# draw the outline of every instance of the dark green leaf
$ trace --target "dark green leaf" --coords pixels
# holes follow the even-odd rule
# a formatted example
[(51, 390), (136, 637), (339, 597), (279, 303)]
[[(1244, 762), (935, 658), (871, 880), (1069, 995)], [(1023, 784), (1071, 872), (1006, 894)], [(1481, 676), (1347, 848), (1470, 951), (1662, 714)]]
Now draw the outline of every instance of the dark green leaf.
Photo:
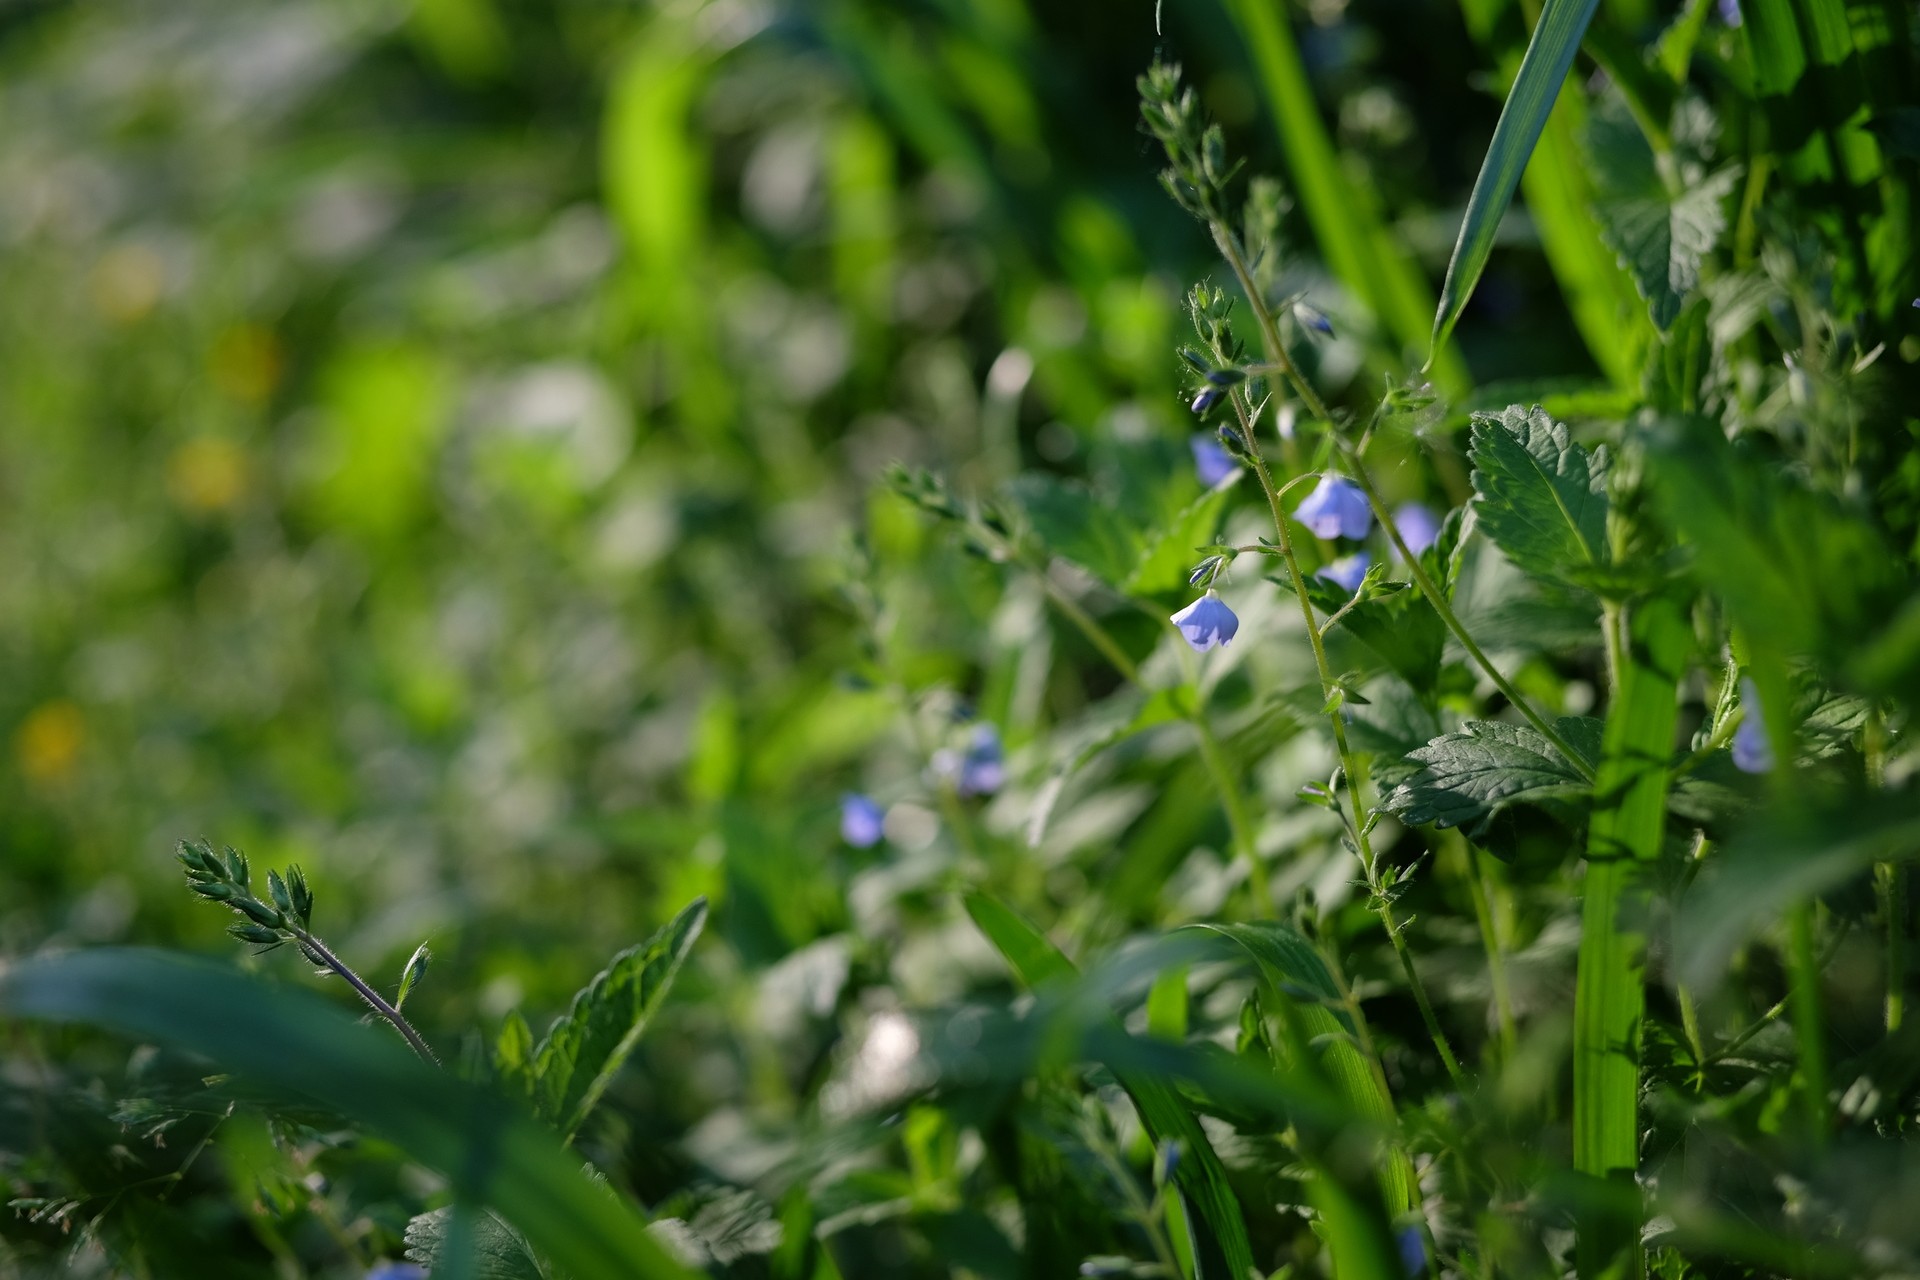
[[(476, 1280), (548, 1280), (524, 1239), (508, 1224), (492, 1213), (481, 1211), (469, 1216), (470, 1238), (461, 1242), (466, 1246), (468, 1267), (466, 1274)], [(454, 1234), (453, 1217), (459, 1211), (449, 1206), (414, 1217), (405, 1229), (406, 1257), (432, 1271), (438, 1268)]]
[(388, 1034), (373, 1029), (311, 992), (276, 987), (230, 968), (148, 950), (104, 949), (37, 958), (0, 968), (0, 1017), (85, 1023), (199, 1054), (260, 1086), (348, 1117), (453, 1181), (455, 1192), (470, 1204), (496, 1210), (572, 1280), (690, 1280), (691, 1274), (667, 1256), (631, 1210), (588, 1180), (550, 1132), (497, 1094), (419, 1062)]
[(1608, 459), (1604, 448), (1591, 454), (1572, 441), (1566, 428), (1536, 406), (1529, 410), (1515, 404), (1497, 414), (1477, 414), (1473, 416), (1471, 453), (1477, 524), (1519, 569), (1537, 577), (1576, 585), (1579, 573), (1606, 564), (1606, 524), (1608, 505), (1605, 482)]
[[(1384, 807), (1410, 825), (1434, 824), (1443, 828), (1482, 822), (1515, 803), (1541, 804), (1585, 797), (1591, 789), (1581, 774), (1545, 737), (1531, 727), (1471, 720), (1457, 733), (1445, 734), (1408, 755), (1422, 767), (1385, 797)], [(1601, 721), (1572, 717), (1556, 720), (1555, 728), (1592, 763), (1596, 758)]]

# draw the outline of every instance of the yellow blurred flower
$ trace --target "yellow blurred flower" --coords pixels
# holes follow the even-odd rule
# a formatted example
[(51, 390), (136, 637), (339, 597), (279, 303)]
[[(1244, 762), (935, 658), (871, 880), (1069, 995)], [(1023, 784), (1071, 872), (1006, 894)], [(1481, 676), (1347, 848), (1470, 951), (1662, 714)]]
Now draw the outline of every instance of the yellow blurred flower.
[(233, 441), (211, 436), (199, 436), (185, 442), (174, 451), (167, 464), (167, 483), (169, 492), (181, 507), (195, 514), (213, 514), (228, 509), (236, 503), (244, 491), (248, 473), (248, 461), (244, 450)]
[(57, 785), (70, 779), (76, 768), (86, 736), (85, 720), (81, 711), (72, 701), (57, 699), (43, 704), (33, 710), (19, 726), (14, 743), (16, 759), (25, 778), (40, 785)]

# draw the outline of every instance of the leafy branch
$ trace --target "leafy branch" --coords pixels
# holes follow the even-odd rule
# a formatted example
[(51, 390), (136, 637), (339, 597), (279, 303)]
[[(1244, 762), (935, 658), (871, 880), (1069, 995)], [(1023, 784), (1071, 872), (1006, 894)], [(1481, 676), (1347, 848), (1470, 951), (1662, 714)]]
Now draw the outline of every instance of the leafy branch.
[[(238, 940), (270, 950), (291, 942), (313, 964), (344, 979), (374, 1012), (391, 1024), (423, 1060), (438, 1066), (437, 1057), (395, 1003), (390, 1003), (340, 959), (311, 929), (312, 893), (299, 866), (289, 865), (285, 877), (270, 868), (266, 874), (267, 899), (262, 899), (253, 890), (247, 855), (230, 847), (217, 855), (208, 842), (180, 842), (177, 853), (191, 891), (204, 899), (225, 905), (243, 919), (226, 930)], [(409, 962), (402, 986), (402, 1000), (426, 969), (426, 952), (423, 946)]]

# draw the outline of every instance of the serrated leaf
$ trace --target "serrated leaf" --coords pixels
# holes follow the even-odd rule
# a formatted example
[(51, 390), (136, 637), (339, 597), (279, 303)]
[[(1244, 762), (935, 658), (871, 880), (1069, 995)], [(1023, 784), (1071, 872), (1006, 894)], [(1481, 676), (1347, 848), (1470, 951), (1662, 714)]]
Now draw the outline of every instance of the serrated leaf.
[(645, 942), (622, 952), (576, 996), (568, 1013), (553, 1025), (537, 1050), (534, 1060), (535, 1108), (567, 1138), (571, 1138), (632, 1051), (705, 923), (708, 902), (700, 897)]
[[(470, 1237), (464, 1244), (467, 1276), (474, 1280), (547, 1280), (547, 1275), (520, 1234), (489, 1211), (469, 1211)], [(448, 1206), (412, 1218), (405, 1231), (406, 1258), (433, 1271), (440, 1265), (456, 1229), (454, 1219), (457, 1209)]]
[[(1127, 580), (1139, 562), (1141, 540), (1135, 529), (1121, 517), (1114, 504), (1103, 499), (1086, 486), (1041, 473), (1026, 473), (1008, 484), (1007, 494), (1024, 515), (1032, 530), (1051, 553), (1072, 561), (1114, 587)], [(1190, 563), (1181, 566), (1183, 576)]]
[(1527, 409), (1515, 404), (1497, 414), (1473, 415), (1471, 452), (1477, 524), (1514, 564), (1529, 575), (1573, 585), (1578, 571), (1590, 570), (1607, 562), (1606, 526), (1608, 503), (1605, 488), (1608, 460), (1604, 447), (1591, 454), (1571, 440), (1568, 430), (1537, 406)]
[[(1444, 828), (1483, 822), (1514, 803), (1546, 803), (1583, 797), (1592, 790), (1581, 774), (1544, 736), (1530, 727), (1483, 721), (1468, 721), (1461, 732), (1442, 735), (1407, 757), (1423, 766), (1386, 796), (1383, 807), (1410, 825), (1432, 824)], [(1592, 764), (1597, 758), (1602, 722), (1588, 717), (1558, 718), (1554, 727)]]
[(1430, 692), (1437, 683), (1446, 637), (1445, 625), (1431, 605), (1418, 591), (1401, 584), (1391, 584), (1373, 596), (1358, 602), (1341, 616), (1338, 625), (1354, 635), (1413, 688), (1422, 693)]
[(1597, 206), (1603, 240), (1613, 249), (1648, 303), (1652, 319), (1663, 332), (1669, 328), (1700, 283), (1700, 266), (1728, 226), (1723, 204), (1741, 177), (1738, 165), (1684, 179), (1676, 192), (1663, 180), (1654, 155), (1637, 125), (1621, 110), (1600, 110), (1589, 116), (1585, 140), (1595, 179)]
[(1193, 567), (1196, 550), (1214, 542), (1222, 511), (1233, 488), (1233, 482), (1223, 481), (1221, 485), (1209, 490), (1180, 511), (1158, 535), (1149, 540), (1121, 587), (1129, 594), (1152, 595), (1176, 590), (1185, 587)]

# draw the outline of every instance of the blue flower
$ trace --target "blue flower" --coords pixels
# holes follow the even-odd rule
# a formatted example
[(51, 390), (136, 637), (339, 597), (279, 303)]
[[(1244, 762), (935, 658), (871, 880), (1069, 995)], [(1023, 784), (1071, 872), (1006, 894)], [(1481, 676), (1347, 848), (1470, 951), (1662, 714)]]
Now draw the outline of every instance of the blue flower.
[(1367, 552), (1361, 551), (1335, 561), (1318, 570), (1316, 576), (1335, 583), (1350, 593), (1357, 591), (1371, 564), (1371, 557)]
[(968, 746), (963, 753), (944, 748), (935, 752), (931, 761), (931, 770), (935, 777), (952, 783), (957, 793), (963, 797), (988, 795), (998, 791), (1005, 782), (1004, 754), (999, 732), (993, 724), (984, 722), (975, 726)]
[(869, 848), (882, 840), (884, 816), (882, 809), (868, 796), (856, 793), (846, 793), (841, 798), (841, 835), (847, 843), (858, 848)]
[(1333, 335), (1333, 327), (1328, 317), (1318, 309), (1304, 302), (1296, 302), (1292, 308), (1295, 316), (1304, 326), (1329, 337)]
[(1210, 386), (1197, 391), (1190, 404), (1190, 409), (1195, 415), (1203, 416), (1215, 406), (1225, 394), (1223, 390)]
[(1732, 748), (1733, 762), (1741, 771), (1758, 774), (1772, 771), (1775, 762), (1770, 742), (1768, 738), (1757, 690), (1750, 679), (1743, 678), (1740, 689), (1742, 720), (1735, 733)]
[(1204, 652), (1216, 646), (1226, 647), (1237, 633), (1238, 618), (1213, 590), (1209, 590), (1205, 595), (1174, 615), (1170, 619), (1195, 651)]
[(420, 1267), (410, 1263), (381, 1262), (366, 1274), (365, 1280), (427, 1280), (429, 1274)]
[(1405, 1274), (1409, 1277), (1418, 1277), (1426, 1271), (1427, 1260), (1423, 1233), (1418, 1226), (1410, 1225), (1400, 1229), (1396, 1234), (1398, 1250)]
[(1441, 521), (1430, 508), (1420, 502), (1408, 502), (1397, 508), (1394, 513), (1395, 528), (1413, 556), (1419, 556), (1437, 541), (1441, 527)]
[(1211, 488), (1238, 472), (1238, 465), (1218, 442), (1217, 435), (1203, 433), (1192, 437), (1190, 445), (1198, 478), (1202, 485)]
[(1295, 509), (1294, 516), (1318, 537), (1325, 539), (1344, 537), (1355, 539), (1364, 537), (1371, 526), (1371, 513), (1365, 496), (1354, 484), (1328, 472), (1322, 475), (1319, 483), (1309, 496)]
[(1717, 6), (1720, 17), (1727, 26), (1736, 28), (1742, 26), (1742, 14), (1737, 0), (1718, 0)]

